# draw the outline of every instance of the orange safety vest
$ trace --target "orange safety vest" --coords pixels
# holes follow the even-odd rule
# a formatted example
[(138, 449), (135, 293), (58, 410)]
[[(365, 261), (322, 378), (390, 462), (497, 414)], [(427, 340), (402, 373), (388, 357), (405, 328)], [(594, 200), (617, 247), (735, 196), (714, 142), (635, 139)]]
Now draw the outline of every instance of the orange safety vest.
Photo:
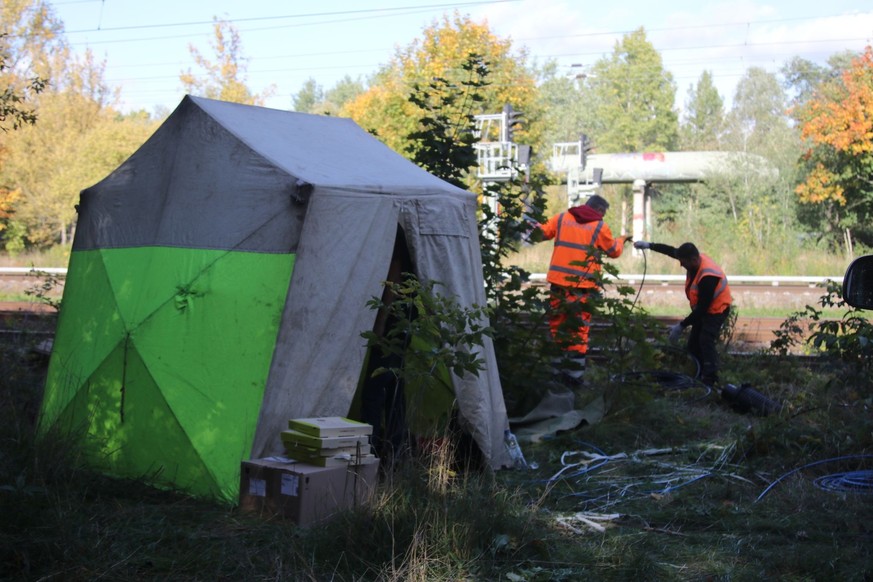
[(594, 277), (601, 269), (600, 254), (603, 253), (612, 258), (620, 256), (623, 250), (623, 239), (615, 240), (610, 229), (602, 220), (584, 223), (580, 223), (567, 211), (552, 218), (541, 228), (546, 239), (555, 239), (553, 252), (547, 277), (548, 282), (567, 287), (592, 288), (596, 286)]
[(690, 273), (686, 277), (686, 284), (685, 289), (686, 295), (689, 300), (692, 311), (698, 303), (698, 286), (701, 279), (706, 276), (717, 276), (720, 280), (714, 292), (713, 299), (707, 311), (710, 314), (719, 314), (732, 304), (732, 297), (726, 276), (722, 269), (710, 258), (706, 255), (700, 253), (701, 264), (692, 280)]

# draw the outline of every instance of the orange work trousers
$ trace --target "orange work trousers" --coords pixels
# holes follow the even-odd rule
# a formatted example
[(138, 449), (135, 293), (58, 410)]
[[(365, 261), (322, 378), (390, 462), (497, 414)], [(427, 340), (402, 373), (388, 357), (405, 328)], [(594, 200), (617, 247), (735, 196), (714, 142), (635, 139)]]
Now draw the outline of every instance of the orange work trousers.
[(590, 294), (597, 292), (596, 288), (582, 288), (564, 287), (552, 284), (550, 290), (550, 302), (549, 327), (553, 339), (563, 350), (583, 355), (587, 354), (591, 313), (586, 307)]

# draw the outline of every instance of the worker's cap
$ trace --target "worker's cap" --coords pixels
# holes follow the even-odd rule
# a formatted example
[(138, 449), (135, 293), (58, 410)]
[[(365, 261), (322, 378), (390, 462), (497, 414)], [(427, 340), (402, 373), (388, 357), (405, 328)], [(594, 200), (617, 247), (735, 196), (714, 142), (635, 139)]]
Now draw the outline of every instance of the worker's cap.
[(586, 202), (586, 205), (601, 213), (601, 214), (605, 214), (608, 209), (610, 205), (606, 199), (596, 194), (592, 194)]
[(686, 259), (698, 257), (700, 253), (696, 246), (693, 243), (687, 242), (679, 246), (676, 251), (676, 259)]

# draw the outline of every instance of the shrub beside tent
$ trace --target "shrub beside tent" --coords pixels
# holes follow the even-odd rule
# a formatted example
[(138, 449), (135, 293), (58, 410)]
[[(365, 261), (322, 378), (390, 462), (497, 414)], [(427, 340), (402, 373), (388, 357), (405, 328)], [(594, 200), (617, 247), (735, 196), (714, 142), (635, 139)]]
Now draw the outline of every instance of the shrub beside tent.
[[(240, 461), (282, 453), (280, 434), (290, 418), (349, 415), (367, 349), (360, 333), (373, 328), (375, 313), (365, 303), (381, 294), (399, 225), (421, 281), (435, 281), (463, 307), (485, 304), (474, 195), (442, 181), (398, 155), (348, 119), (324, 117), (187, 96), (148, 141), (109, 176), (81, 193), (77, 227), (40, 418), (40, 434), (54, 432), (75, 440), (90, 466), (112, 475), (137, 478), (201, 495), (233, 500), (238, 494)], [(502, 439), (508, 423), (492, 345), (487, 339), (479, 352), (486, 368), (477, 376), (453, 377), (458, 417), (492, 469), (510, 464)]]

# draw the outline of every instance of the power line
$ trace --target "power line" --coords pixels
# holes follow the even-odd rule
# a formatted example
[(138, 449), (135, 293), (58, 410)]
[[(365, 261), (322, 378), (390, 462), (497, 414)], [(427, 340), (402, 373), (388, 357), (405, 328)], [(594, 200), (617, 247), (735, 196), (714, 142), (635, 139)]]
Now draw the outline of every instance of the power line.
[[(470, 7), (492, 4), (498, 4), (523, 1), (521, 0), (482, 0), (471, 2), (385, 8), (379, 8), (298, 14), (230, 19), (220, 19), (228, 22), (237, 23), (270, 20), (297, 19), (330, 16), (343, 16), (379, 13), (389, 15), (402, 11), (414, 9), (418, 11), (430, 11), (438, 9)], [(109, 32), (185, 26), (197, 26), (207, 24), (214, 24), (213, 20), (207, 21), (175, 22), (160, 24), (146, 24), (115, 27), (67, 31), (68, 34), (90, 32)]]
[[(269, 21), (330, 16), (353, 16), (348, 18), (305, 23), (299, 23), (257, 28), (240, 29), (240, 32), (255, 32), (305, 26), (316, 26), (391, 16), (405, 16), (449, 8), (456, 8), (524, 1), (522, 0), (487, 0), (474, 2), (354, 10), (231, 19), (219, 19), (219, 21), (235, 24), (244, 22)], [(831, 18), (836, 18), (844, 15), (826, 15), (721, 23), (711, 23), (671, 27), (645, 28), (647, 33), (664, 32), (678, 32), (699, 29), (775, 24)], [(176, 22), (66, 31), (65, 34), (120, 31), (187, 26), (213, 25), (215, 21)], [(583, 33), (571, 35), (556, 35), (520, 38), (518, 42), (591, 38), (601, 36), (609, 36), (626, 35), (634, 30), (615, 30)], [(69, 43), (73, 46), (84, 44), (90, 45), (156, 41), (180, 38), (191, 38), (191, 33), (187, 34), (101, 40), (82, 43)], [(768, 43), (744, 43), (735, 45), (725, 45), (721, 47), (677, 47), (660, 50), (695, 50), (699, 48), (730, 48), (760, 46)], [(811, 42), (842, 42), (860, 39), (835, 39), (831, 41), (808, 41)], [(77, 0), (65, 4), (97, 1), (101, 0)], [(801, 43), (804, 41), (785, 41), (777, 44)], [(212, 31), (205, 31), (202, 35), (210, 35)], [(367, 18), (361, 15), (371, 14)]]
[[(804, 41), (750, 42), (674, 47), (655, 50), (661, 55), (677, 54), (681, 51), (695, 54), (698, 58), (684, 59), (681, 63), (671, 62), (669, 67), (660, 67), (671, 73), (677, 84), (686, 79), (699, 78), (699, 73), (676, 74), (676, 69), (691, 69), (697, 62), (705, 67), (716, 60), (727, 62), (735, 61), (737, 66), (748, 67), (750, 63), (773, 64), (779, 55), (792, 53), (774, 50), (805, 44), (846, 43), (864, 40), (856, 38), (847, 39), (820, 39)], [(220, 20), (231, 23), (246, 23), (269, 22), (276, 24), (240, 29), (240, 34), (287, 28), (325, 26), (339, 22), (370, 20), (415, 14), (449, 8), (459, 8), (518, 2), (523, 0), (489, 0), (454, 3), (438, 3), (426, 5), (325, 12), (319, 12)], [(842, 15), (807, 16), (740, 22), (721, 22), (669, 27), (645, 28), (647, 33), (674, 33), (678, 31), (736, 27), (746, 27), (834, 18)], [(353, 64), (345, 61), (339, 66), (311, 66), (265, 67), (246, 70), (247, 76), (284, 75), (294, 76), (302, 73), (327, 71), (376, 70), (386, 63), (376, 64), (369, 63)], [(333, 56), (344, 57), (350, 54), (362, 55), (366, 53), (390, 54), (391, 48), (366, 50), (305, 52), (280, 55), (247, 56), (242, 59), (248, 63)], [(190, 39), (194, 36), (211, 36), (211, 28), (201, 34), (160, 34), (137, 38), (104, 39), (69, 44), (75, 46), (111, 45), (128, 42), (156, 42), (181, 38)], [(105, 33), (187, 26), (214, 25), (216, 20), (163, 23), (72, 31), (66, 34), (91, 33)], [(524, 43), (557, 40), (609, 37), (625, 34), (631, 31), (616, 30), (581, 33), (572, 35), (554, 35), (513, 39), (518, 49), (522, 48)], [(529, 55), (534, 59), (599, 58), (610, 55), (611, 49), (599, 51)], [(130, 75), (106, 82), (145, 82), (179, 78), (178, 74), (137, 77)], [(173, 63), (144, 63), (124, 66), (128, 71), (176, 64), (181, 68), (192, 64), (187, 60), (181, 58)], [(767, 55), (749, 54), (705, 57), (700, 53), (738, 50), (744, 51), (767, 50)], [(745, 72), (728, 73), (711, 73), (715, 81), (741, 77)], [(105, 0), (68, 0), (54, 5), (79, 4)], [(126, 94), (142, 94), (135, 90), (125, 90)], [(302, 22), (307, 19), (322, 19), (316, 21)], [(114, 69), (113, 65), (107, 65), (107, 69)]]
[[(193, 36), (210, 36), (214, 33), (211, 29), (196, 34), (186, 33), (146, 37), (128, 37), (102, 40), (71, 42), (70, 46), (83, 46), (132, 43), (170, 40), (182, 38), (189, 39)], [(332, 24), (347, 22), (355, 22), (363, 20), (383, 18), (386, 16), (373, 16), (369, 17), (360, 17), (322, 21), (315, 23), (302, 23), (260, 27), (254, 28), (238, 29), (241, 34), (246, 33), (261, 32), (269, 30), (277, 30), (317, 25)], [(430, 10), (411, 10), (413, 11), (392, 14), (391, 16), (405, 16), (430, 12)], [(109, 29), (82, 31), (77, 32), (105, 32)], [(232, 21), (219, 19), (218, 22), (227, 22), (232, 23)], [(213, 25), (216, 21), (212, 21), (207, 24)], [(501, 0), (505, 1), (521, 1), (519, 0)]]

